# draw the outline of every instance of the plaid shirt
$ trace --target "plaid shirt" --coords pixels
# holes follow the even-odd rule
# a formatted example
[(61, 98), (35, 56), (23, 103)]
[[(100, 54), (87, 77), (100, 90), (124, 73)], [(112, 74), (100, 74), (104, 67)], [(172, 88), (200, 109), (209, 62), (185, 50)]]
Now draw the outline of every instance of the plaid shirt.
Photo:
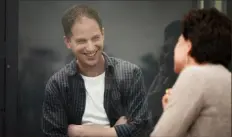
[[(151, 113), (149, 113), (147, 101), (147, 90), (145, 90), (142, 73), (139, 67), (131, 63), (116, 58), (110, 57), (103, 53), (105, 61), (105, 75), (106, 73), (105, 82), (104, 107), (107, 115), (110, 122), (110, 126), (115, 128), (118, 137), (135, 137), (140, 136), (144, 137), (148, 136), (152, 130), (151, 119)], [(69, 124), (74, 124), (81, 125), (82, 121), (82, 117), (85, 109), (85, 103), (86, 95), (84, 82), (78, 71), (77, 66), (74, 59), (70, 64), (68, 64), (49, 79), (45, 89), (45, 97), (43, 105), (42, 116), (42, 129), (45, 136), (50, 137), (67, 137), (67, 128)], [(127, 124), (113, 126), (116, 122), (121, 116), (126, 116), (128, 120)]]

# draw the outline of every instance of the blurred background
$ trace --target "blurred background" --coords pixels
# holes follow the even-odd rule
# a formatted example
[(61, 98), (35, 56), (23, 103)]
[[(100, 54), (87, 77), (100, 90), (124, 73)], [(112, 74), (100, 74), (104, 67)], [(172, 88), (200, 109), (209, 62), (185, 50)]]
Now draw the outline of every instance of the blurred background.
[(41, 126), (41, 108), (44, 95), (44, 87), (49, 77), (55, 72), (61, 68), (73, 58), (72, 54), (65, 46), (63, 40), (63, 32), (61, 24), (61, 17), (65, 9), (75, 4), (86, 4), (96, 9), (99, 13), (103, 21), (103, 25), (105, 29), (105, 52), (112, 56), (127, 60), (140, 66), (143, 71), (145, 79), (145, 83), (149, 92), (149, 106), (152, 111), (155, 124), (162, 113), (161, 103), (161, 99), (166, 88), (172, 87), (177, 77), (173, 70), (173, 50), (176, 42), (180, 34), (180, 18), (192, 8), (204, 8), (215, 7), (232, 17), (232, 9), (231, 1), (221, 0), (186, 0), (164, 1), (160, 0), (152, 1), (91, 1), (39, 0), (2, 0), (0, 11), (1, 26), (0, 37), (0, 105), (1, 110), (0, 125), (0, 137), (8, 137), (17, 134), (17, 137), (42, 137)]

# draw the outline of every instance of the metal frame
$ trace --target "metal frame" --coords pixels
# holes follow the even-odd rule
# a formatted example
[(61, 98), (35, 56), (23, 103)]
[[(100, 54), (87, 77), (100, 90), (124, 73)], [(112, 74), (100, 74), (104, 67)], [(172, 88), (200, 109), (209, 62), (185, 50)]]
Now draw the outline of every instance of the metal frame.
[(0, 136), (4, 136), (5, 134), (5, 125), (5, 107), (5, 23), (6, 25), (5, 20), (5, 0), (1, 0), (0, 3), (0, 35)]
[(17, 106), (18, 86), (18, 73), (17, 75), (18, 67), (18, 9), (18, 5), (19, 1), (17, 0), (6, 0), (6, 14), (5, 12), (6, 18), (6, 32), (5, 36), (6, 42), (6, 56), (5, 73), (6, 77), (5, 82), (6, 93), (5, 100), (5, 108), (6, 106), (5, 113), (5, 137), (10, 137), (17, 136)]

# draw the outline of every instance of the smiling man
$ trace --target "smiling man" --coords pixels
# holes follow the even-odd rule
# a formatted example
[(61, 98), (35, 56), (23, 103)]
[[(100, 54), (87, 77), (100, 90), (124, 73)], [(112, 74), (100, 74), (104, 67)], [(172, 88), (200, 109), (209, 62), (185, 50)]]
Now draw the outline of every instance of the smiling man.
[(110, 57), (105, 53), (103, 52), (104, 40), (104, 31), (100, 17), (96, 11), (87, 6), (77, 6), (75, 5), (67, 10), (63, 16), (62, 23), (65, 35), (64, 38), (65, 43), (68, 49), (72, 51), (76, 58), (57, 72), (49, 79), (45, 89), (45, 97), (43, 105), (42, 120), (42, 129), (45, 136), (52, 137), (77, 137), (81, 136), (96, 137), (136, 137), (140, 136), (145, 137), (152, 131), (151, 116), (148, 109), (147, 100), (147, 91), (145, 90), (142, 73), (139, 67), (129, 62), (116, 58)]

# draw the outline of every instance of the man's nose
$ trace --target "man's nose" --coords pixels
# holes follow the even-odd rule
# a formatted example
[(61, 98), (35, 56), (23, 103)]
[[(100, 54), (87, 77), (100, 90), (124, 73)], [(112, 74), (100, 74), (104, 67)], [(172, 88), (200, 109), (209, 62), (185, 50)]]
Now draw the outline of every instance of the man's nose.
[(95, 47), (93, 43), (90, 41), (88, 41), (86, 49), (87, 52), (90, 52), (95, 51)]

